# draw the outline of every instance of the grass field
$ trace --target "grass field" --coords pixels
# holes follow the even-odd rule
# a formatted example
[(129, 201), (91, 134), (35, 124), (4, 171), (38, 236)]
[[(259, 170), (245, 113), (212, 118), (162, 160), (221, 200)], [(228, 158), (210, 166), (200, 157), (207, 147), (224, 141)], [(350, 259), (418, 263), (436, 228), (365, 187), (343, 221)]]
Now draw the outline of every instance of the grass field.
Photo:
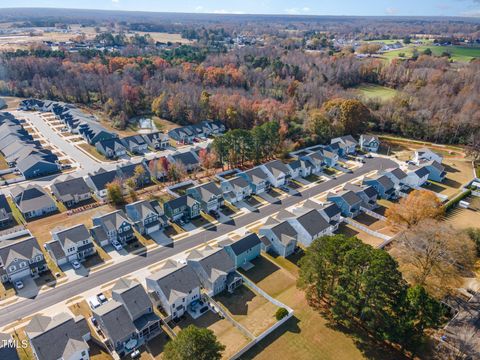
[(437, 56), (441, 56), (442, 52), (447, 52), (451, 53), (451, 60), (458, 62), (468, 62), (475, 58), (480, 58), (480, 48), (473, 48), (457, 46), (433, 46), (425, 45), (417, 46), (413, 45), (406, 48), (389, 51), (384, 53), (383, 55), (386, 59), (391, 60), (395, 58), (399, 58), (401, 53), (404, 53), (406, 58), (412, 57), (411, 56), (415, 47), (420, 54), (429, 47), (431, 50), (433, 55)]
[(378, 99), (383, 102), (391, 99), (398, 94), (397, 90), (383, 86), (374, 84), (364, 84), (356, 88), (357, 92), (364, 98), (368, 100), (373, 99)]

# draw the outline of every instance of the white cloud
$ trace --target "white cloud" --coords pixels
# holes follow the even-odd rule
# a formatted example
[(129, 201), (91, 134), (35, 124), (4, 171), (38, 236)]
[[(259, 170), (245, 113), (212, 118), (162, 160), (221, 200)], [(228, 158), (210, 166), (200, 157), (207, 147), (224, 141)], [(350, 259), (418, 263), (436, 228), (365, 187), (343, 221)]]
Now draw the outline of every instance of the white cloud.
[(397, 8), (390, 7), (385, 9), (385, 13), (388, 15), (395, 15), (399, 13), (399, 9)]
[(288, 8), (283, 11), (286, 13), (292, 15), (297, 15), (309, 13), (311, 9), (308, 7), (303, 7), (301, 8)]
[(212, 13), (217, 14), (246, 14), (242, 11), (229, 10), (223, 9), (215, 9), (217, 10), (213, 10)]
[(196, 12), (202, 12), (204, 9), (204, 7), (202, 6), (197, 6), (195, 9)]

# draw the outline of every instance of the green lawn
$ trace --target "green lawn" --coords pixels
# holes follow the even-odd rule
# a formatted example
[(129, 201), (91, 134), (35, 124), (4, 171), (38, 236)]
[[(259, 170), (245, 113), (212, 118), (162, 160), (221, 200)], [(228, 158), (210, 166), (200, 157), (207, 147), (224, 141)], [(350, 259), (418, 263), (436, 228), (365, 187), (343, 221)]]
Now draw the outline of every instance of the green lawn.
[(426, 49), (430, 48), (434, 56), (441, 56), (442, 52), (447, 52), (451, 53), (451, 60), (458, 62), (468, 62), (475, 58), (480, 58), (480, 48), (478, 47), (474, 48), (458, 46), (444, 46), (424, 45), (418, 46), (412, 45), (407, 48), (399, 49), (390, 51), (383, 54), (383, 56), (389, 60), (391, 60), (395, 58), (399, 58), (399, 54), (404, 53), (406, 58), (409, 58), (412, 54), (414, 49), (416, 48), (420, 54)]
[(357, 87), (356, 89), (360, 95), (368, 100), (373, 99), (378, 99), (383, 102), (392, 99), (398, 93), (397, 90), (383, 86), (374, 84), (364, 84)]

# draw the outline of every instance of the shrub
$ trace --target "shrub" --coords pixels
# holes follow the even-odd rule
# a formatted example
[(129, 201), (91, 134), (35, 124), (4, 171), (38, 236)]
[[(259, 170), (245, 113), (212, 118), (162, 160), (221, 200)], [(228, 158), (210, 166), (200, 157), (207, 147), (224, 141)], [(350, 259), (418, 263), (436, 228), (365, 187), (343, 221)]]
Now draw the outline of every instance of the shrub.
[(275, 316), (277, 320), (278, 321), (282, 319), (286, 316), (288, 315), (288, 310), (282, 307), (283, 308), (280, 308), (276, 311)]

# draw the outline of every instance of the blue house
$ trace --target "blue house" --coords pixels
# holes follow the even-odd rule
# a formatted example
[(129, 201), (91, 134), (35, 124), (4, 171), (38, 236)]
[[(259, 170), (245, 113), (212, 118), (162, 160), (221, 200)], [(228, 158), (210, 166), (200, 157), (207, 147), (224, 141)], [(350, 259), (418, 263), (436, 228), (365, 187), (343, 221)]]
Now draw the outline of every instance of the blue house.
[(360, 212), (360, 208), (363, 201), (361, 197), (351, 190), (343, 191), (337, 193), (329, 193), (327, 196), (327, 200), (332, 202), (336, 204), (341, 210), (342, 216), (347, 217), (353, 217), (357, 216)]
[(373, 186), (378, 193), (381, 198), (388, 199), (392, 199), (397, 197), (395, 189), (395, 185), (391, 179), (385, 175), (381, 175), (374, 178), (364, 178), (363, 184)]
[(59, 165), (55, 162), (48, 161), (44, 159), (39, 155), (33, 154), (17, 162), (16, 166), (17, 170), (21, 172), (26, 179), (30, 179), (43, 176), (49, 175), (60, 171)]
[(358, 143), (351, 135), (348, 135), (340, 137), (332, 139), (331, 138), (331, 142), (329, 146), (330, 147), (332, 151), (336, 152), (339, 156), (344, 157), (347, 155), (351, 154), (355, 154)]
[(378, 152), (379, 146), (380, 146), (380, 142), (377, 136), (373, 135), (366, 135), (362, 134), (360, 137), (359, 142), (360, 147), (363, 151), (370, 152), (374, 152), (374, 153)]
[(438, 182), (442, 182), (445, 178), (446, 176), (445, 167), (440, 163), (435, 160), (430, 161), (423, 164), (426, 169), (429, 171), (428, 180), (430, 180)]
[(233, 242), (225, 242), (218, 244), (223, 247), (235, 263), (235, 267), (237, 268), (246, 264), (259, 256), (261, 251), (261, 242), (257, 234), (252, 233), (245, 236), (237, 241)]

